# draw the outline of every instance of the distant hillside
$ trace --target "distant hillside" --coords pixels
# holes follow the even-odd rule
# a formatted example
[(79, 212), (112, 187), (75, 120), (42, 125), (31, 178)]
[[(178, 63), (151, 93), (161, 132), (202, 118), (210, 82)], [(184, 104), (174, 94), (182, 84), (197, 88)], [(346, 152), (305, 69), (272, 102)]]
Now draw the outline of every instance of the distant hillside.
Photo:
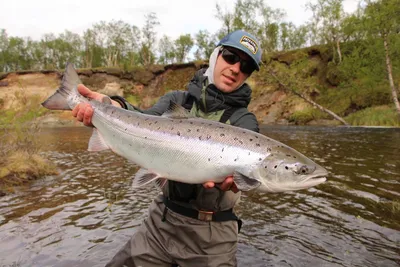
[[(390, 94), (389, 89), (382, 86), (374, 88), (359, 88), (355, 90), (349, 91), (341, 86), (341, 74), (332, 62), (333, 57), (328, 50), (318, 47), (313, 47), (305, 49), (268, 55), (264, 57), (264, 64), (259, 72), (254, 73), (248, 82), (253, 89), (253, 100), (248, 108), (255, 113), (261, 124), (309, 124), (336, 125), (341, 124), (327, 114), (321, 112), (294, 94), (286, 90), (271, 76), (271, 72), (290, 88), (308, 96), (309, 98), (346, 119), (357, 113), (370, 109), (392, 113)], [(126, 97), (131, 103), (145, 109), (154, 104), (160, 96), (171, 90), (184, 90), (187, 83), (198, 69), (207, 66), (207, 62), (194, 62), (189, 64), (157, 65), (146, 68), (136, 68), (126, 71), (114, 68), (79, 69), (78, 72), (83, 83), (93, 90), (110, 95), (118, 95)], [(0, 110), (5, 113), (23, 107), (28, 101), (34, 106), (39, 106), (41, 101), (54, 92), (62, 77), (62, 70), (58, 71), (28, 71), (0, 74)], [(73, 123), (69, 113), (44, 111), (38, 113), (42, 116), (41, 121), (50, 124), (62, 122), (68, 124)]]

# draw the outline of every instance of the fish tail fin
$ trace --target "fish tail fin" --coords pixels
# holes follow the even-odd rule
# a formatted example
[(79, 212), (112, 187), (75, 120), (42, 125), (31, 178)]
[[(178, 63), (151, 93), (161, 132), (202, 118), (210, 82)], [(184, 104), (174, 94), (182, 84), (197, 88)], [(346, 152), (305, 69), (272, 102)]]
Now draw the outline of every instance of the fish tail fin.
[[(77, 85), (82, 83), (76, 71), (71, 63), (67, 63), (63, 78), (60, 86), (55, 93), (42, 103), (45, 108), (53, 110), (70, 110), (79, 102), (78, 100), (79, 94), (77, 90)], [(77, 96), (72, 98), (76, 101), (68, 101), (69, 96)]]

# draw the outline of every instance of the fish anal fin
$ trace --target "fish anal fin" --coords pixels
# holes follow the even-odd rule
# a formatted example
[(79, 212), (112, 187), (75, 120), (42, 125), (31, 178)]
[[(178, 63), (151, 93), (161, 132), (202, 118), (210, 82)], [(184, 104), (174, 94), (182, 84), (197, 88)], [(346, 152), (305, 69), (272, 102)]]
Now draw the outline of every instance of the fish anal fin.
[(105, 143), (105, 142), (99, 131), (95, 128), (94, 127), (92, 135), (89, 141), (88, 151), (101, 151), (106, 150), (111, 148)]
[(258, 188), (261, 184), (261, 182), (254, 178), (249, 177), (244, 175), (239, 172), (234, 172), (233, 177), (235, 183), (237, 187), (240, 191), (249, 191)]
[(159, 176), (160, 175), (155, 174), (144, 168), (142, 168), (138, 170), (135, 175), (132, 183), (132, 187), (135, 188), (141, 187), (150, 183), (154, 181), (157, 187), (158, 186), (162, 186), (166, 183), (161, 180), (166, 178), (164, 178)]

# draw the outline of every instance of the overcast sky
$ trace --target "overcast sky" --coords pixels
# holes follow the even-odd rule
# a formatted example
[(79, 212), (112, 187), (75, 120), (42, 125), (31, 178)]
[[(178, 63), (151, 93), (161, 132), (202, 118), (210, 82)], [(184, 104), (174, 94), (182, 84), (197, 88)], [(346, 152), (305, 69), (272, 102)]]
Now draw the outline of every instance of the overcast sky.
[[(57, 34), (69, 30), (80, 35), (94, 23), (101, 21), (122, 20), (141, 29), (145, 20), (144, 16), (150, 12), (155, 12), (160, 23), (156, 30), (160, 36), (165, 35), (175, 38), (182, 34), (194, 34), (201, 30), (207, 30), (211, 33), (215, 33), (221, 26), (221, 22), (215, 18), (216, 11), (215, 7), (217, 2), (222, 7), (232, 11), (236, 0), (112, 0), (108, 1), (92, 0), (67, 0), (61, 1), (51, 0), (0, 0), (1, 11), (0, 18), (0, 29), (6, 29), (9, 36), (25, 37), (29, 36), (35, 40), (39, 40), (45, 32)], [(265, 0), (268, 5), (274, 8), (280, 8), (285, 10), (287, 14), (286, 20), (298, 25), (307, 21), (311, 14), (303, 8), (308, 0), (275, 0), (271, 1)], [(357, 5), (357, 0), (344, 0), (345, 12), (353, 12)]]

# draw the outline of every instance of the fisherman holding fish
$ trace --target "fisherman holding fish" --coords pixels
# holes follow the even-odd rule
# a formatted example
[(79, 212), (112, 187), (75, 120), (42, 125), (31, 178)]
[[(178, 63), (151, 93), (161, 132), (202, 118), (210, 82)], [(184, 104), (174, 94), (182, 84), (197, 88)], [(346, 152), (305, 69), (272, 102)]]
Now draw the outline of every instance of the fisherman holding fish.
[(232, 266), (237, 266), (236, 253), (241, 221), (232, 210), (240, 199), (240, 191), (258, 190), (262, 192), (276, 192), (309, 188), (325, 181), (326, 170), (295, 150), (279, 142), (260, 134), (256, 117), (246, 109), (251, 99), (251, 88), (244, 82), (255, 70), (259, 70), (261, 62), (261, 50), (258, 39), (246, 31), (238, 30), (227, 35), (220, 41), (210, 57), (208, 68), (197, 71), (185, 91), (175, 91), (167, 93), (152, 108), (142, 111), (131, 105), (124, 99), (118, 96), (108, 97), (84, 87), (72, 66), (68, 63), (60, 89), (42, 104), (49, 109), (72, 109), (73, 116), (88, 126), (95, 126), (89, 144), (89, 150), (94, 151), (109, 149), (141, 166), (133, 181), (133, 186), (137, 187), (152, 183), (158, 186), (163, 192), (150, 204), (148, 217), (125, 245), (106, 266)]

